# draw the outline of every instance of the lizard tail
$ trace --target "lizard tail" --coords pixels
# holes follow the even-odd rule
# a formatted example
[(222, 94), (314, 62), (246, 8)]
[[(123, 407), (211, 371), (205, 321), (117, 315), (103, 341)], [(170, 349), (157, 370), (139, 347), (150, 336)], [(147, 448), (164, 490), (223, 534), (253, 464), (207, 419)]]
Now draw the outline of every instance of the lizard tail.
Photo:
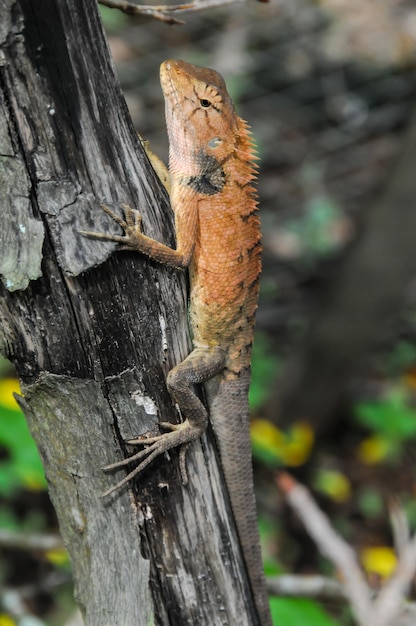
[(214, 379), (205, 384), (210, 410), (210, 418), (220, 451), (222, 466), (248, 575), (254, 598), (260, 626), (272, 626), (268, 597), (266, 587), (260, 544), (253, 479), (249, 425), (249, 414), (247, 396), (250, 377), (248, 369), (235, 380)]

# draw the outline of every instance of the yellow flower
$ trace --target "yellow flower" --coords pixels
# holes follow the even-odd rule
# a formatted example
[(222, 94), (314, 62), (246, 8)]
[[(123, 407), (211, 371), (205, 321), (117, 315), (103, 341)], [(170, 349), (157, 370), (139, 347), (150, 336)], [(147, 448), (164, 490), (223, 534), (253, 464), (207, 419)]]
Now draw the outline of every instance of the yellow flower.
[[(64, 548), (58, 548), (47, 551), (45, 555), (49, 562), (56, 566), (60, 566), (68, 564), (68, 554)], [(0, 625), (1, 626), (1, 622)]]
[[(21, 393), (19, 383), (17, 378), (5, 378), (0, 381), (0, 405), (8, 409), (16, 410), (16, 411), (20, 410), (12, 393)], [(0, 621), (0, 626), (2, 626), (1, 623)]]
[(304, 422), (298, 422), (293, 425), (289, 432), (282, 450), (282, 457), (285, 464), (289, 466), (299, 466), (306, 462), (311, 452), (314, 441), (314, 434), (310, 425)]
[(369, 465), (378, 463), (382, 461), (387, 457), (391, 450), (391, 446), (389, 442), (385, 437), (378, 435), (373, 435), (368, 437), (361, 442), (358, 448), (358, 455), (361, 461)]
[(16, 626), (16, 623), (12, 618), (5, 614), (1, 614), (0, 612), (0, 626)]
[(347, 477), (341, 472), (334, 470), (321, 470), (317, 476), (315, 483), (316, 488), (322, 493), (329, 497), (333, 500), (340, 503), (347, 501), (351, 494), (351, 484)]
[(298, 466), (303, 464), (309, 456), (313, 446), (314, 438), (313, 432), (311, 428), (308, 424), (301, 422), (294, 424), (292, 428), (287, 432), (283, 432), (268, 420), (261, 419), (257, 419), (253, 421), (251, 428), (251, 434), (254, 446), (263, 451), (268, 457), (285, 465), (290, 466)]
[(383, 578), (389, 577), (395, 570), (397, 563), (397, 558), (394, 552), (390, 547), (384, 546), (379, 546), (377, 547), (367, 547), (362, 550), (360, 556), (361, 562), (366, 572), (377, 574)]

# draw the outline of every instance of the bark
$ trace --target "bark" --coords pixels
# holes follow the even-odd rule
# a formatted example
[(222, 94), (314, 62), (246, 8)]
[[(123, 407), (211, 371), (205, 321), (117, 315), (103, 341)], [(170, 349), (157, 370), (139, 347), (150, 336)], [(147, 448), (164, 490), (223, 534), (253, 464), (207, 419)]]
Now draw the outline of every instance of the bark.
[(311, 419), (317, 428), (323, 428), (335, 416), (353, 375), (357, 373), (371, 352), (399, 319), (409, 285), (416, 275), (415, 237), (416, 229), (416, 178), (414, 174), (414, 160), (416, 153), (416, 110), (411, 118), (403, 139), (403, 149), (378, 196), (366, 210), (360, 234), (326, 288), (311, 322), (310, 329), (305, 340), (290, 360), (283, 374), (270, 410), (275, 414), (281, 415), (284, 423), (298, 419)]
[(116, 207), (122, 202), (141, 208), (145, 232), (172, 246), (172, 218), (166, 197), (136, 139), (113, 69), (94, 0), (0, 0), (0, 188), (2, 211), (0, 218), (0, 273), (0, 351), (15, 364), (24, 391), (21, 403), (40, 451), (63, 537), (72, 562), (76, 596), (88, 626), (124, 626), (148, 624), (153, 612), (157, 624), (256, 624), (253, 606), (211, 432), (189, 448), (187, 456), (189, 486), (181, 485), (177, 451), (156, 461), (134, 486), (103, 500), (101, 494), (123, 475), (107, 475), (99, 468), (132, 452), (125, 440), (157, 428), (157, 421), (178, 417), (165, 386), (166, 372), (188, 353), (185, 275), (159, 266), (125, 251), (112, 256), (114, 245), (81, 238), (77, 230), (119, 231), (99, 207), (101, 201)]

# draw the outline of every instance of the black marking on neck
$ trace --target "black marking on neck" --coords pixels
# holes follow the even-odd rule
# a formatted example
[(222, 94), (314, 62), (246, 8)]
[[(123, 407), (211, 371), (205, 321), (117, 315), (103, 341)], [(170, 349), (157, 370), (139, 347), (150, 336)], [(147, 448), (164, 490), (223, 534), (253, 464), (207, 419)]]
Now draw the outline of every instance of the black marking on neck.
[(190, 177), (187, 180), (187, 185), (197, 192), (204, 195), (211, 196), (221, 192), (224, 187), (226, 180), (225, 174), (221, 167), (219, 169), (208, 173)]
[(187, 185), (197, 192), (206, 195), (211, 196), (221, 192), (225, 185), (226, 181), (226, 176), (221, 163), (213, 156), (207, 154), (201, 149), (197, 156), (197, 162), (200, 168), (201, 174), (187, 178)]
[(200, 170), (202, 174), (213, 172), (219, 169), (222, 165), (216, 157), (206, 153), (203, 149), (200, 149), (196, 155), (196, 161)]

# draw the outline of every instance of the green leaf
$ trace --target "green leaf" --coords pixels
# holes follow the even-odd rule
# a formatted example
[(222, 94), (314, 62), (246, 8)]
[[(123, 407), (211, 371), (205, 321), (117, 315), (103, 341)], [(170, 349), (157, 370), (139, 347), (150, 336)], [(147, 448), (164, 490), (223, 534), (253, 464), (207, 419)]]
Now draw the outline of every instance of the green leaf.
[(10, 530), (17, 530), (20, 528), (18, 520), (15, 515), (8, 506), (0, 506), (0, 528)]
[(252, 375), (249, 396), (249, 400), (251, 409), (256, 410), (266, 401), (274, 382), (277, 378), (280, 366), (280, 362), (275, 353), (270, 350), (270, 342), (265, 334), (256, 331), (253, 347), (252, 360)]
[(0, 446), (4, 448), (4, 453), (0, 462), (0, 494), (9, 495), (17, 489), (22, 488), (33, 490), (46, 489), (46, 484), (43, 469), (37, 449), (28, 429), (23, 413), (19, 410), (13, 410), (0, 405)]
[(0, 357), (0, 376), (6, 375), (6, 373), (10, 371), (11, 367), (11, 365), (10, 361), (7, 360), (1, 356)]
[(317, 194), (310, 197), (305, 204), (302, 214), (296, 218), (286, 221), (281, 231), (293, 239), (294, 256), (301, 258), (304, 262), (311, 263), (336, 251), (342, 246), (348, 235), (346, 228), (347, 224), (342, 211), (333, 198), (324, 194)]
[(99, 6), (99, 9), (103, 23), (104, 27), (106, 31), (111, 33), (120, 30), (127, 22), (127, 17), (125, 14), (118, 10), (103, 6)]
[(402, 385), (396, 385), (390, 389), (382, 399), (374, 402), (367, 402), (359, 403), (355, 409), (356, 416), (360, 424), (379, 434), (384, 435), (396, 441), (400, 441), (416, 437), (416, 411), (410, 404), (409, 392)]
[(305, 625), (310, 626), (337, 626), (330, 616), (322, 609), (318, 603), (307, 599), (295, 598), (272, 598), (270, 603), (273, 621), (274, 625), (295, 626)]
[(401, 340), (396, 343), (392, 350), (392, 352), (388, 358), (386, 365), (387, 372), (392, 376), (395, 375), (401, 375), (403, 371), (413, 367), (416, 361), (416, 346), (411, 341), (405, 340)]
[(361, 512), (368, 518), (372, 519), (376, 518), (382, 514), (384, 510), (384, 502), (383, 495), (377, 490), (369, 487), (365, 487), (355, 495), (357, 500), (357, 505)]

